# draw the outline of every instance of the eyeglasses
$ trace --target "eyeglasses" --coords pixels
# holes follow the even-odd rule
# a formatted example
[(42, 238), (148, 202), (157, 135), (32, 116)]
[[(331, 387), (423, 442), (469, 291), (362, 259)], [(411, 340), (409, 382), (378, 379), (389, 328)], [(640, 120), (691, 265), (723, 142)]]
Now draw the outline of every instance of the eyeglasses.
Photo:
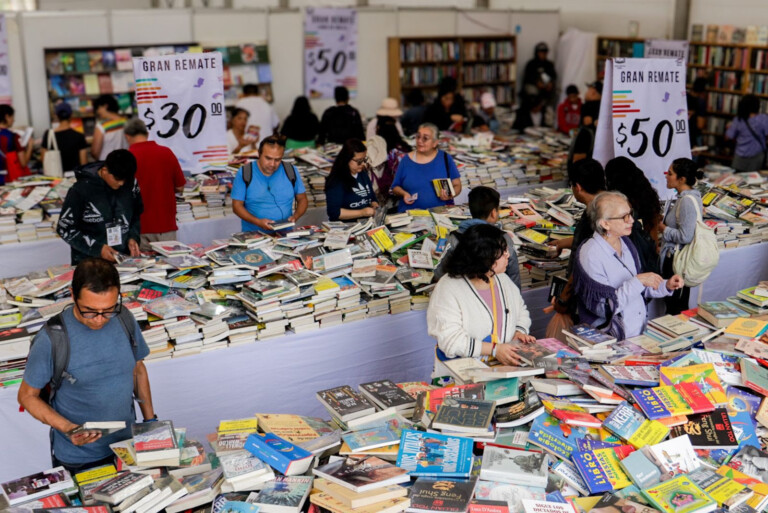
[(415, 140), (420, 141), (429, 141), (433, 140), (433, 137), (429, 135), (417, 135), (415, 138)]
[(87, 310), (83, 310), (75, 299), (74, 303), (78, 310), (81, 316), (86, 319), (94, 319), (100, 316), (104, 317), (106, 319), (110, 319), (120, 314), (122, 307), (122, 299), (120, 298), (116, 304), (112, 307), (108, 309), (100, 311)]
[(631, 211), (627, 213), (619, 216), (612, 217), (608, 217), (607, 220), (618, 220), (620, 219), (627, 223), (632, 222), (633, 218), (633, 212)]
[(358, 165), (362, 165), (368, 161), (368, 157), (364, 157), (360, 159), (351, 159), (352, 162), (354, 162)]

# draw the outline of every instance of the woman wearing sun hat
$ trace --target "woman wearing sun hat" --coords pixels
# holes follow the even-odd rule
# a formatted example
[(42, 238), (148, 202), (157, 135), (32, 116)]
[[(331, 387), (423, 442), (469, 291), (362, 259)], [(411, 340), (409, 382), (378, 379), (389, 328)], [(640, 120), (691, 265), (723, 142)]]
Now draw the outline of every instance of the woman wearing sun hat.
[(389, 97), (383, 99), (380, 107), (376, 112), (376, 117), (368, 123), (366, 131), (366, 139), (369, 140), (375, 136), (377, 132), (376, 128), (381, 118), (392, 118), (401, 136), (404, 137), (404, 133), (401, 125), (399, 119), (403, 112), (400, 108), (397, 100)]

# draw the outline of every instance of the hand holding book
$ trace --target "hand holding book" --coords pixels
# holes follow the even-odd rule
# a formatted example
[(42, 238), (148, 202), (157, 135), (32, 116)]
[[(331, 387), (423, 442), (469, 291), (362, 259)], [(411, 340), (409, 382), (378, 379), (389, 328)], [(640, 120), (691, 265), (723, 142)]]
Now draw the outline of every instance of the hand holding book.
[(77, 446), (87, 445), (96, 441), (101, 438), (102, 434), (100, 430), (89, 430), (83, 429), (83, 426), (77, 426), (65, 433), (73, 444)]

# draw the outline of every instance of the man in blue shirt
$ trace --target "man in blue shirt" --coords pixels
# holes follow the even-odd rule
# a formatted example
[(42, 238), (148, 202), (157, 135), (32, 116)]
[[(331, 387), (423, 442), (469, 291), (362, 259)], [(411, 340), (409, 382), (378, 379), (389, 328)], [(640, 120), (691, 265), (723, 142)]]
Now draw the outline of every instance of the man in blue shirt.
[[(45, 328), (39, 332), (31, 348), (22, 382), (18, 394), (18, 401), (32, 416), (52, 428), (52, 459), (54, 467), (62, 465), (72, 473), (114, 461), (109, 444), (131, 437), (130, 425), (135, 422), (134, 394), (138, 400), (145, 421), (155, 419), (148, 376), (143, 360), (150, 352), (135, 319), (127, 328), (134, 330), (135, 350), (118, 316), (121, 310), (119, 275), (113, 265), (101, 258), (89, 258), (78, 264), (72, 279), (72, 295), (75, 305), (64, 310), (62, 319), (69, 342), (70, 354), (65, 376), (50, 405), (40, 397), (40, 391), (52, 380), (54, 367), (50, 339)], [(103, 437), (99, 431), (81, 431), (75, 435), (69, 433), (84, 423), (96, 421), (125, 421), (127, 428)]]
[(282, 161), (285, 150), (285, 137), (273, 135), (264, 139), (260, 144), (258, 161), (253, 167), (250, 184), (246, 186), (243, 176), (244, 166), (239, 170), (233, 184), (232, 195), (234, 213), (242, 219), (242, 231), (259, 231), (264, 232), (273, 231), (273, 221), (286, 220), (294, 222), (305, 213), (308, 203), (305, 187), (297, 170), (293, 182), (288, 176)]

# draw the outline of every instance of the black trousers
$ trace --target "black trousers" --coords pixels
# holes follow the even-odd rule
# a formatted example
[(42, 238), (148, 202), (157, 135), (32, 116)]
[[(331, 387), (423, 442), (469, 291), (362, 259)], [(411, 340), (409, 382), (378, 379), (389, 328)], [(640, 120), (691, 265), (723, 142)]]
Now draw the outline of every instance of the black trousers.
[[(667, 314), (676, 315), (680, 314), (683, 311), (689, 309), (690, 288), (686, 286), (682, 288), (674, 291), (672, 295), (664, 298)], [(667, 255), (662, 264), (662, 277), (667, 279), (674, 275), (673, 266), (673, 256)]]

